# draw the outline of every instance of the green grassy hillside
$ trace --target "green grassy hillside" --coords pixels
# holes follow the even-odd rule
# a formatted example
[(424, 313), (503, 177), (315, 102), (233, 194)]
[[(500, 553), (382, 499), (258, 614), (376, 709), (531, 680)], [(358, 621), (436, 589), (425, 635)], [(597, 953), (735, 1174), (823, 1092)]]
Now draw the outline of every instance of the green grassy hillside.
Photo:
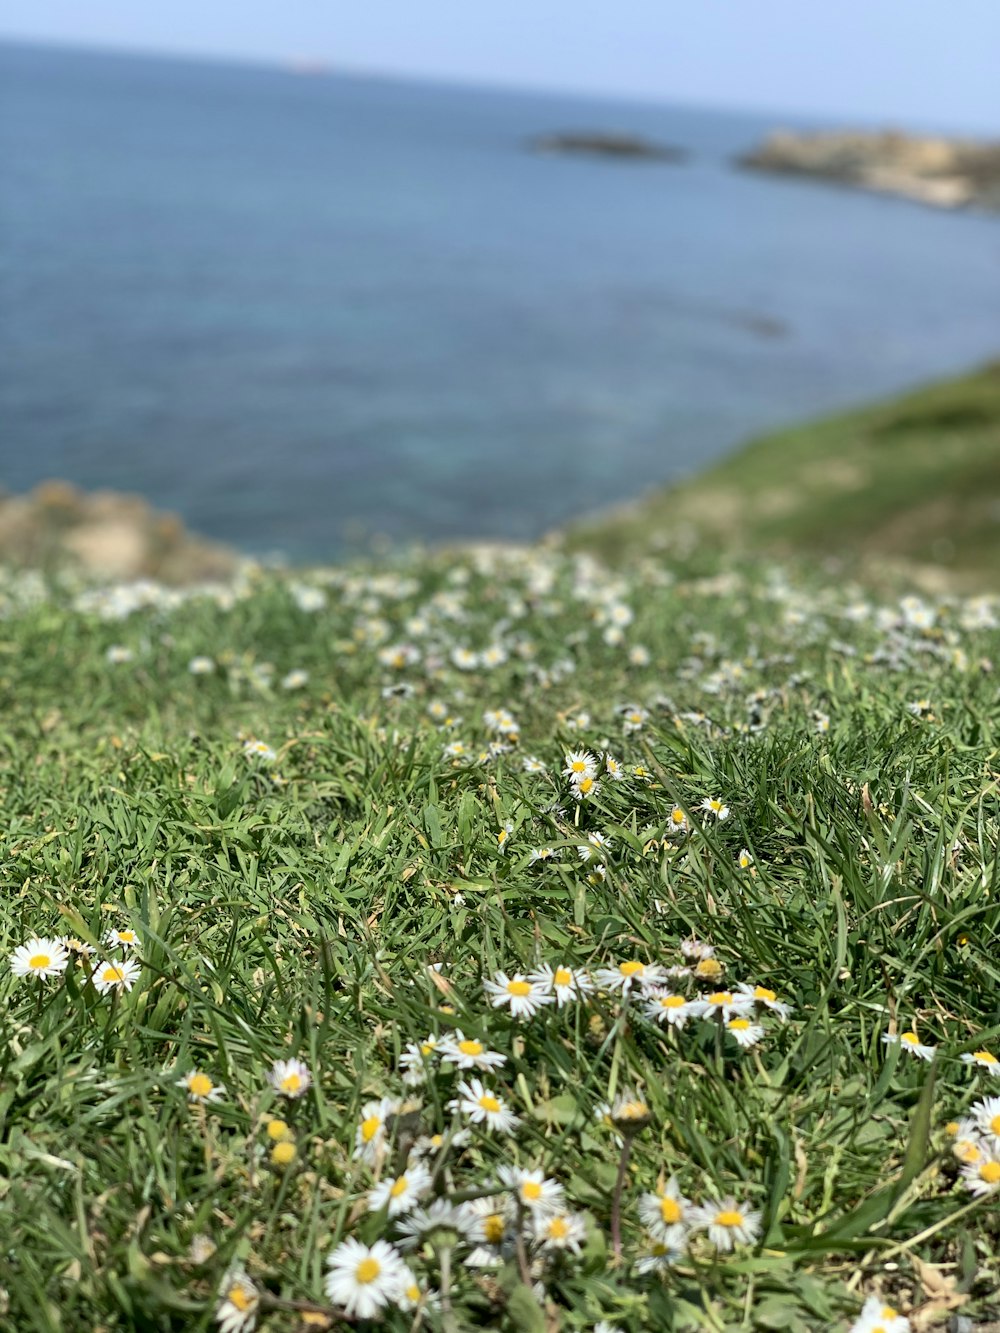
[(889, 402), (788, 431), (754, 442), (694, 479), (572, 529), (571, 541), (617, 560), (658, 542), (695, 541), (772, 555), (848, 556), (866, 576), (888, 562), (937, 567), (957, 585), (1000, 587), (1000, 363), (971, 376), (938, 384)]

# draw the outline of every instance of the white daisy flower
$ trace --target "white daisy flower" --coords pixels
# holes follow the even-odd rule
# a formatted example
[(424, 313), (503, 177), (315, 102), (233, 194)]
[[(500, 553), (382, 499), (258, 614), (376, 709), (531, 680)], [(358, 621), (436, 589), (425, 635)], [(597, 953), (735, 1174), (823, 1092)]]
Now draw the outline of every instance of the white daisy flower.
[(737, 1244), (750, 1245), (758, 1239), (760, 1232), (761, 1213), (736, 1202), (729, 1196), (718, 1202), (691, 1209), (691, 1229), (705, 1229), (710, 1240), (720, 1252), (728, 1252)]
[(538, 1215), (534, 1217), (533, 1230), (535, 1243), (544, 1251), (550, 1252), (569, 1251), (578, 1256), (586, 1239), (586, 1225), (582, 1215), (564, 1212), (558, 1212), (550, 1215)]
[(725, 805), (721, 799), (708, 797), (701, 802), (699, 808), (708, 814), (712, 815), (720, 822), (728, 818), (730, 813), (729, 807)]
[(509, 846), (510, 836), (514, 830), (514, 825), (510, 822), (506, 822), (498, 832), (496, 837), (497, 849), (501, 855), (505, 854)]
[(119, 961), (110, 961), (99, 963), (94, 969), (92, 976), (93, 984), (100, 994), (104, 995), (112, 991), (118, 992), (131, 990), (141, 971), (139, 964), (133, 958)]
[(561, 1211), (563, 1204), (563, 1186), (554, 1180), (545, 1177), (541, 1170), (530, 1170), (509, 1166), (502, 1166), (498, 1173), (501, 1181), (513, 1194), (520, 1204), (534, 1214), (551, 1214)]
[(648, 997), (645, 1010), (647, 1017), (658, 1023), (666, 1023), (681, 1029), (690, 1017), (700, 1017), (704, 1012), (704, 1002), (690, 999), (683, 995), (658, 988), (651, 988), (647, 993)]
[(765, 1036), (765, 1030), (762, 1025), (754, 1023), (748, 1018), (740, 1016), (734, 1016), (727, 1021), (726, 1030), (737, 1042), (742, 1048), (748, 1048), (758, 1043)]
[(528, 975), (528, 980), (550, 990), (559, 1008), (572, 1001), (579, 1000), (593, 989), (593, 984), (586, 972), (559, 964), (554, 967), (548, 964), (543, 964)]
[(268, 1075), (268, 1079), (272, 1086), (280, 1095), (293, 1099), (304, 1096), (312, 1083), (312, 1075), (307, 1065), (296, 1057), (285, 1060), (277, 1059)]
[(689, 830), (689, 824), (686, 812), (679, 806), (674, 806), (669, 813), (667, 827), (667, 836), (680, 836), (686, 834)]
[(586, 778), (595, 779), (598, 772), (598, 760), (593, 754), (586, 750), (566, 752), (562, 773), (575, 784)]
[(1000, 1097), (995, 1096), (986, 1098), (973, 1104), (970, 1108), (970, 1115), (974, 1120), (979, 1131), (986, 1139), (991, 1140), (996, 1147), (1000, 1148)]
[(300, 689), (307, 685), (309, 680), (309, 672), (303, 669), (293, 669), (284, 675), (281, 680), (281, 684), (282, 688), (288, 691)]
[(561, 854), (559, 850), (550, 846), (544, 846), (532, 850), (529, 856), (529, 864), (535, 864), (539, 862), (549, 862), (561, 860)]
[(440, 1305), (440, 1298), (438, 1294), (429, 1288), (422, 1288), (416, 1276), (411, 1271), (409, 1284), (397, 1301), (398, 1308), (405, 1312), (411, 1312), (421, 1308), (425, 1310), (437, 1310)]
[(868, 1297), (855, 1323), (851, 1325), (850, 1333), (909, 1333), (911, 1325), (909, 1320), (899, 1315), (895, 1309), (887, 1304), (876, 1294)]
[(327, 1261), (329, 1268), (324, 1285), (327, 1298), (352, 1318), (374, 1319), (387, 1304), (397, 1302), (411, 1283), (412, 1274), (396, 1249), (384, 1240), (378, 1240), (370, 1247), (352, 1238), (344, 1241), (330, 1254)]
[(13, 951), (9, 958), (10, 969), (16, 977), (35, 977), (41, 980), (61, 974), (66, 968), (68, 963), (68, 952), (62, 941), (54, 938), (32, 937)]
[(621, 712), (624, 731), (628, 734), (640, 731), (648, 720), (649, 716), (648, 710), (638, 706), (626, 706)]
[(754, 859), (750, 851), (743, 847), (738, 854), (737, 862), (738, 866), (741, 870), (752, 869), (754, 865)]
[(519, 1125), (519, 1119), (499, 1097), (485, 1088), (479, 1078), (459, 1082), (457, 1089), (459, 1095), (448, 1104), (448, 1110), (458, 1111), (469, 1117), (474, 1124), (484, 1124), (488, 1130), (511, 1135)]
[(1000, 1060), (990, 1052), (984, 1049), (971, 1053), (965, 1053), (960, 1056), (961, 1061), (970, 1065), (976, 1065), (987, 1069), (990, 1074), (1000, 1077)]
[(188, 671), (193, 675), (205, 675), (213, 673), (215, 669), (215, 664), (212, 658), (205, 656), (196, 656), (191, 659), (188, 664)]
[(214, 1082), (210, 1076), (202, 1071), (194, 1070), (177, 1081), (176, 1086), (183, 1088), (187, 1091), (188, 1102), (204, 1104), (220, 1101), (225, 1095), (225, 1086)]
[(611, 991), (620, 990), (626, 995), (633, 990), (659, 986), (665, 979), (665, 973), (661, 965), (644, 963), (638, 960), (626, 960), (614, 966), (598, 969), (594, 976), (598, 988)]
[(442, 1060), (461, 1069), (477, 1069), (489, 1072), (502, 1066), (508, 1060), (505, 1055), (488, 1049), (482, 1042), (474, 1038), (466, 1038), (461, 1030), (456, 1031), (437, 1042), (435, 1049)]
[(554, 997), (538, 983), (527, 980), (522, 974), (518, 973), (511, 977), (501, 970), (493, 980), (485, 980), (483, 984), (486, 992), (490, 997), (493, 1008), (508, 1005), (512, 1016), (519, 1019), (533, 1017), (541, 1007), (553, 1002)]
[(243, 1270), (237, 1266), (227, 1272), (218, 1290), (219, 1301), (213, 1315), (214, 1321), (219, 1325), (220, 1333), (250, 1333), (256, 1325), (259, 1302), (259, 1293), (257, 1287)]
[(127, 928), (123, 930), (110, 929), (104, 936), (104, 941), (108, 946), (129, 949), (137, 947), (139, 941), (137, 933), (131, 929)]
[(361, 1120), (356, 1130), (354, 1156), (370, 1163), (374, 1162), (383, 1150), (385, 1143), (387, 1121), (395, 1112), (398, 1103), (387, 1097), (364, 1104), (361, 1109)]
[(642, 1275), (663, 1271), (670, 1268), (684, 1257), (684, 1249), (679, 1246), (672, 1246), (655, 1240), (649, 1251), (635, 1262), (635, 1270), (637, 1274)]
[(936, 1048), (920, 1042), (916, 1034), (912, 1030), (897, 1034), (884, 1033), (881, 1040), (886, 1044), (898, 1044), (912, 1055), (929, 1062), (934, 1058)]
[(775, 992), (761, 985), (752, 986), (747, 983), (739, 983), (736, 987), (736, 992), (741, 995), (746, 995), (748, 999), (779, 1015), (782, 1020), (787, 1019), (793, 1009), (788, 1003), (778, 1000)]
[(1000, 1151), (994, 1146), (988, 1146), (982, 1153), (978, 1161), (966, 1164), (960, 1169), (964, 1184), (974, 1195), (981, 1196), (994, 1193), (1000, 1190)]
[(683, 1246), (688, 1228), (688, 1221), (692, 1206), (692, 1202), (681, 1193), (676, 1177), (671, 1176), (666, 1185), (654, 1192), (645, 1192), (639, 1200), (639, 1216), (643, 1225), (654, 1239), (670, 1248)]
[(276, 752), (264, 741), (254, 738), (250, 738), (244, 742), (243, 751), (247, 758), (255, 758), (266, 764), (274, 763), (277, 758)]
[(404, 1083), (414, 1087), (425, 1081), (428, 1063), (436, 1052), (438, 1039), (434, 1034), (430, 1034), (420, 1043), (409, 1043), (400, 1057), (400, 1066)]
[(703, 1017), (710, 1020), (718, 1013), (726, 1023), (733, 1017), (745, 1015), (753, 1009), (753, 999), (745, 994), (726, 990), (712, 992), (702, 998), (704, 1004)]
[(587, 842), (579, 846), (578, 851), (581, 860), (585, 863), (605, 860), (607, 855), (611, 851), (612, 841), (611, 836), (595, 831), (587, 834)]
[(407, 1167), (403, 1174), (380, 1182), (368, 1193), (368, 1210), (374, 1212), (386, 1207), (389, 1217), (394, 1217), (409, 1211), (417, 1205), (420, 1199), (430, 1189), (433, 1173), (425, 1166), (418, 1162)]
[(105, 656), (109, 664), (115, 665), (126, 664), (133, 660), (134, 654), (132, 650), (126, 646), (114, 644), (108, 647)]
[(429, 1205), (416, 1207), (400, 1217), (396, 1224), (399, 1248), (405, 1251), (413, 1249), (435, 1232), (444, 1231), (454, 1232), (465, 1241), (469, 1241), (474, 1231), (474, 1222), (465, 1205), (455, 1205), (443, 1198), (436, 1198)]

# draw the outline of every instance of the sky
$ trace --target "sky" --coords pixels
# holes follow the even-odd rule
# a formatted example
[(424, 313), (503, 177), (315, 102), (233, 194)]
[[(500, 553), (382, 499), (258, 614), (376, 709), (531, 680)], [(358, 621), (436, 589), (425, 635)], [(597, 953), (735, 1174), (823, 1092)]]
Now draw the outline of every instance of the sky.
[(7, 0), (0, 18), (0, 36), (19, 39), (75, 43), (176, 54), (271, 61), (302, 59), (326, 62), (346, 70), (796, 113), (841, 120), (1000, 132), (1000, 0), (208, 0)]

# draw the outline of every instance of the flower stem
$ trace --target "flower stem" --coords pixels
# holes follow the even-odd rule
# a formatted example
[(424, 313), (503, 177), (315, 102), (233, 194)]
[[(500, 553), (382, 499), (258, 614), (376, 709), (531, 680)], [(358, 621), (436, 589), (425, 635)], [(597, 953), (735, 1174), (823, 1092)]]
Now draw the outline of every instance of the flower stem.
[(615, 1263), (620, 1263), (622, 1256), (621, 1227), (621, 1204), (624, 1185), (632, 1144), (632, 1135), (626, 1135), (623, 1140), (622, 1148), (612, 1202), (611, 1219), (611, 1231), (614, 1259)]

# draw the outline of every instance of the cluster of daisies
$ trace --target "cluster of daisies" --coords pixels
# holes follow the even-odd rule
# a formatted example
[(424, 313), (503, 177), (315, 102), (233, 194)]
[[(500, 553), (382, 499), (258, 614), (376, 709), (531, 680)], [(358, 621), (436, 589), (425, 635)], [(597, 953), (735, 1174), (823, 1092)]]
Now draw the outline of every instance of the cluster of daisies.
[(68, 967), (71, 957), (75, 957), (96, 991), (101, 995), (114, 995), (131, 990), (141, 971), (140, 964), (130, 955), (139, 942), (134, 930), (127, 928), (122, 930), (110, 929), (103, 940), (109, 951), (118, 950), (121, 956), (97, 958), (94, 946), (68, 936), (30, 938), (11, 953), (9, 963), (12, 973), (18, 978), (32, 978), (43, 981), (61, 977)]
[(1000, 1192), (1000, 1096), (988, 1096), (972, 1103), (963, 1118), (947, 1123), (946, 1132), (951, 1141), (951, 1150), (960, 1165), (960, 1176), (965, 1187), (975, 1196), (984, 1196)]

